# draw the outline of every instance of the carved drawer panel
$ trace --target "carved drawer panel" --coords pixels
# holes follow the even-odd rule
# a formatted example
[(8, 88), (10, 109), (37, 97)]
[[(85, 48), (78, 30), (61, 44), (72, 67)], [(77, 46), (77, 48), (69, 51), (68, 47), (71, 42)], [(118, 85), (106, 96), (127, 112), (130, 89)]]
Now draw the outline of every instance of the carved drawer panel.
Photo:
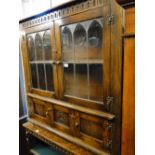
[(54, 123), (54, 127), (58, 129), (59, 130), (60, 130), (69, 134), (71, 133), (70, 130), (70, 122), (69, 113), (69, 109), (66, 108), (61, 106), (55, 105), (53, 107), (53, 113)]
[(46, 114), (45, 107), (46, 109), (45, 105), (38, 104), (34, 103), (34, 113), (43, 117), (46, 117), (46, 115), (45, 112)]
[(61, 103), (61, 104), (55, 100), (51, 101), (51, 102), (33, 98), (29, 98), (32, 103), (34, 110), (33, 108), (33, 113), (32, 117), (36, 120), (49, 125), (54, 129), (51, 130), (56, 130), (56, 131), (61, 133), (68, 134), (68, 136), (72, 136), (72, 138), (76, 138), (77, 141), (80, 140), (87, 145), (90, 145), (91, 147), (95, 147), (100, 150), (105, 151), (109, 153), (110, 152), (112, 148), (113, 130), (113, 122), (114, 116), (108, 113), (100, 112), (101, 111), (92, 112), (91, 109), (75, 106), (71, 104), (69, 106), (62, 102)]
[(109, 151), (110, 151), (111, 147), (112, 131), (112, 122), (102, 118), (98, 117), (97, 117), (83, 113), (80, 113), (80, 138), (84, 140), (85, 142), (97, 147), (97, 148), (102, 149)]
[(81, 133), (83, 133), (90, 136), (95, 138), (98, 139), (102, 140), (102, 125), (99, 123), (94, 122), (84, 119), (80, 119), (80, 125), (81, 123), (80, 128)]
[(32, 117), (36, 118), (37, 120), (42, 122), (45, 123), (52, 125), (53, 123), (53, 108), (51, 104), (46, 102), (41, 101), (36, 99), (31, 99), (31, 101), (33, 105), (33, 112)]
[(66, 126), (69, 126), (69, 114), (65, 112), (58, 110), (54, 110), (54, 121), (58, 123), (62, 124)]

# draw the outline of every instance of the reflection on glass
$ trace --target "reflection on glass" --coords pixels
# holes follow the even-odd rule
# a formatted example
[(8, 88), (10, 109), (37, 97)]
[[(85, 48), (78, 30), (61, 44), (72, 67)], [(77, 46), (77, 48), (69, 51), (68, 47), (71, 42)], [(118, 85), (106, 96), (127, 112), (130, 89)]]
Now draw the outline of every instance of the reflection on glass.
[(102, 68), (102, 64), (90, 64), (89, 67), (89, 79), (90, 77), (89, 86), (89, 98), (92, 100), (99, 101), (103, 101), (103, 81), (102, 83), (103, 76), (102, 78), (103, 73)]
[(68, 27), (64, 27), (63, 31), (62, 32), (62, 45), (63, 51), (68, 50), (71, 48), (72, 44), (72, 35), (70, 29)]
[(78, 60), (87, 59), (87, 46), (86, 37), (86, 33), (85, 29), (81, 24), (77, 24), (77, 25), (74, 32), (74, 37), (75, 53), (75, 59)]
[(36, 56), (37, 60), (43, 60), (42, 46), (42, 42), (41, 37), (39, 33), (37, 33), (35, 37), (35, 42), (36, 52)]
[(86, 32), (84, 28), (81, 24), (78, 24), (75, 29), (74, 35), (75, 45), (76, 46), (82, 47), (85, 43), (86, 41)]
[(102, 28), (98, 21), (96, 21), (96, 20), (92, 22), (89, 27), (88, 32), (88, 58), (91, 59), (102, 59), (102, 49), (101, 51), (102, 43)]
[(36, 64), (30, 64), (31, 74), (32, 87), (34, 88), (38, 88), (37, 81), (37, 69)]
[(62, 33), (61, 31), (62, 38), (61, 36), (62, 40), (62, 47), (63, 61), (73, 60), (74, 58), (74, 53), (72, 41), (72, 34), (70, 28), (69, 29), (66, 25), (65, 27), (62, 27)]
[(47, 90), (50, 91), (54, 91), (54, 87), (53, 74), (53, 68), (52, 64), (47, 64), (45, 65), (46, 71), (47, 85)]
[(102, 28), (98, 22), (97, 21), (93, 21), (90, 26), (88, 31), (88, 35), (89, 47), (96, 47), (101, 48), (102, 42), (101, 43), (102, 39)]
[(51, 60), (52, 59), (51, 50), (51, 41), (50, 34), (50, 30), (46, 30), (48, 31), (45, 31), (43, 38), (43, 44), (44, 52), (44, 56), (45, 60)]
[(76, 85), (75, 90), (76, 88), (75, 93), (77, 97), (78, 97), (87, 99), (88, 97), (88, 84), (87, 69), (87, 64), (76, 64), (76, 65), (75, 69), (76, 68), (75, 72), (76, 70), (75, 85)]
[(45, 75), (44, 64), (38, 64), (38, 71), (39, 79), (39, 83), (40, 89), (46, 90), (45, 77)]
[(31, 61), (35, 60), (35, 54), (34, 41), (32, 37), (33, 36), (29, 36), (27, 40), (28, 46), (29, 60)]
[(64, 84), (65, 89), (64, 87), (65, 91), (65, 94), (70, 95), (72, 95), (73, 97), (74, 93), (74, 65), (72, 64), (64, 64), (64, 82), (65, 86)]

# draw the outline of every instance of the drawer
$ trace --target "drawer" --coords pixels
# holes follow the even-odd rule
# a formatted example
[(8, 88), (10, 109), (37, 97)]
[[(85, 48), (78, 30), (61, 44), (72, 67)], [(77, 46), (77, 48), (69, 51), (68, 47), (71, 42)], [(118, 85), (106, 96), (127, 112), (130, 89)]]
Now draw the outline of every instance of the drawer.
[(44, 123), (51, 125), (52, 125), (53, 119), (53, 108), (51, 104), (43, 101), (41, 101), (37, 99), (31, 99), (31, 101), (33, 105), (33, 112), (32, 117), (41, 122)]
[(59, 132), (61, 136), (65, 135), (66, 134), (71, 137), (71, 141), (74, 137), (76, 142), (83, 141), (81, 142), (87, 145), (87, 144), (98, 149), (103, 151), (110, 152), (112, 147), (112, 145), (113, 133), (115, 129), (113, 129), (115, 116), (109, 113), (100, 111), (99, 110), (93, 111), (89, 108), (79, 106), (71, 104), (70, 103), (52, 99), (53, 100), (47, 100), (47, 98), (45, 102), (44, 98), (40, 97), (40, 99), (37, 99), (32, 97), (31, 99), (34, 108), (33, 117), (35, 120), (40, 121), (49, 125), (52, 127), (51, 130), (55, 130), (58, 135)]

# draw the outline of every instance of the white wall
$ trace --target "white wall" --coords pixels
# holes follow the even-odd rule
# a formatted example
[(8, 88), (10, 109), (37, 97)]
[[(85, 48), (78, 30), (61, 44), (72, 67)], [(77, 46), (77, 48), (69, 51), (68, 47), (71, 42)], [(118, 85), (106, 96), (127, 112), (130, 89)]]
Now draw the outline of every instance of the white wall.
[(37, 14), (51, 8), (52, 7), (54, 7), (61, 4), (66, 3), (70, 1), (74, 1), (72, 0), (21, 0), (21, 4), (22, 12), (20, 16), (21, 19), (24, 18)]
[(74, 0), (51, 0), (51, 5), (54, 7), (64, 3), (66, 3)]
[(22, 18), (25, 18), (36, 14), (44, 11), (50, 8), (51, 4), (51, 0), (22, 0), (22, 4), (23, 16)]

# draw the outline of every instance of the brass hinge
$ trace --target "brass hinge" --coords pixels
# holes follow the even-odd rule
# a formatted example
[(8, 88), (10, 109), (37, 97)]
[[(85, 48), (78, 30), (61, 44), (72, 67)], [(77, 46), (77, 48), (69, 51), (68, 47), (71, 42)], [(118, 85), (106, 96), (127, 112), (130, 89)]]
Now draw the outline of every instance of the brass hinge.
[(108, 15), (108, 25), (113, 25), (114, 23), (114, 17), (115, 19), (114, 15), (110, 15), (109, 17)]
[(113, 106), (113, 102), (114, 98), (111, 96), (107, 96), (106, 99), (106, 101), (104, 105), (106, 111), (110, 111), (112, 104)]
[(103, 144), (104, 148), (108, 149), (112, 149), (112, 140), (107, 138), (104, 138), (103, 140)]

